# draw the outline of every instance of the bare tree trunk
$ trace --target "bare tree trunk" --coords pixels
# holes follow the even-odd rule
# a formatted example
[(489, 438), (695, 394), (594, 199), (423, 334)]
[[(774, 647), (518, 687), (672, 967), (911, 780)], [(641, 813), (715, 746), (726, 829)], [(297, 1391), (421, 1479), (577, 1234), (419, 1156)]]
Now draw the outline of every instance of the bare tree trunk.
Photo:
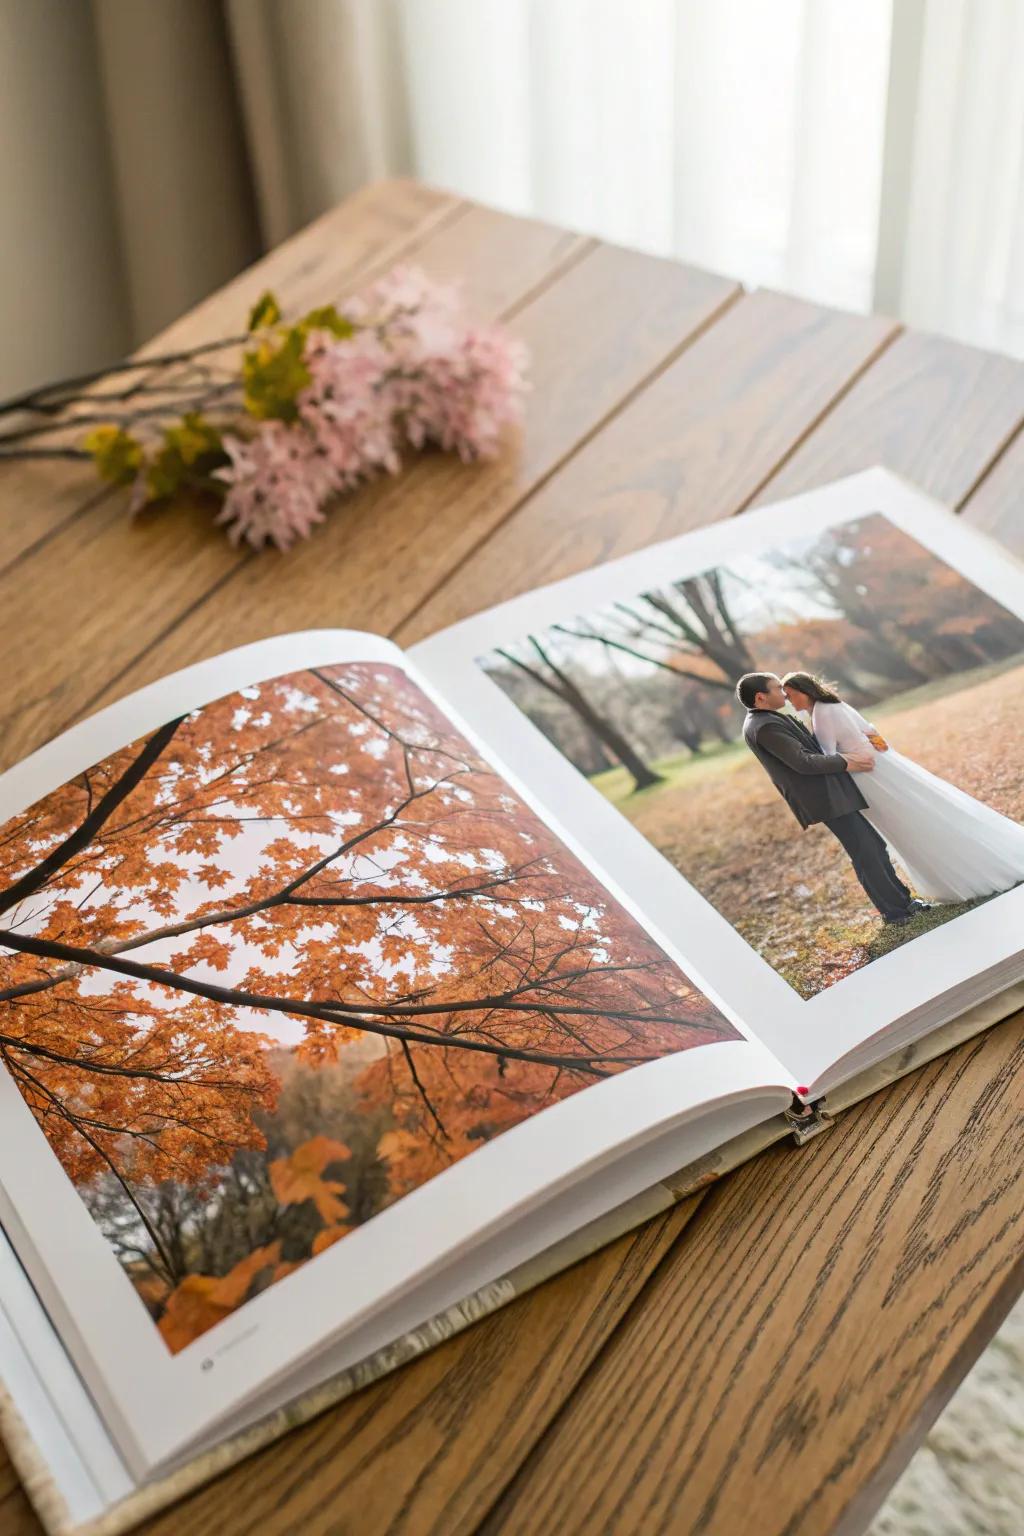
[(499, 652), (503, 658), (529, 675), (573, 710), (589, 729), (634, 778), (634, 789), (639, 790), (663, 782), (663, 778), (647, 765), (623, 734), (594, 707), (574, 682), (554, 663), (536, 638), (531, 635), (530, 642), (541, 663), (547, 668), (551, 676), (504, 651)]

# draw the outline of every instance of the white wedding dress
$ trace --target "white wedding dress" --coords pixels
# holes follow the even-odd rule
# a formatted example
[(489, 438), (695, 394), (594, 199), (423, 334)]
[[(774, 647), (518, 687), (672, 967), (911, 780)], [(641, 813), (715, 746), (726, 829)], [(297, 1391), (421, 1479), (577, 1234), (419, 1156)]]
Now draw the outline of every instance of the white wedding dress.
[(868, 804), (863, 813), (885, 840), (893, 857), (902, 865), (918, 897), (941, 902), (957, 902), (1005, 891), (1024, 881), (1024, 827), (933, 774), (891, 748), (877, 753), (868, 739), (868, 733), (881, 734), (847, 703), (817, 702), (812, 713), (813, 731), (825, 753), (871, 750), (876, 756), (872, 772), (856, 774), (856, 782)]

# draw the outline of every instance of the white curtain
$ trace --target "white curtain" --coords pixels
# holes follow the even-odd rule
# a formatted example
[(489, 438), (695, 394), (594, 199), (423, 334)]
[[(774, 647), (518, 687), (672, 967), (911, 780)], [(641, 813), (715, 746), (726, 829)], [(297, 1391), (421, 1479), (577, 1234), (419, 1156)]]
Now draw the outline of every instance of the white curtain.
[(881, 231), (903, 255), (882, 278), (877, 291), (880, 304), (902, 315), (910, 323), (1024, 356), (1024, 6), (1017, 0), (917, 0), (903, 13), (897, 0), (897, 24), (906, 29), (905, 48), (896, 57), (889, 99), (914, 99), (917, 112), (903, 145), (893, 142), (892, 153), (902, 194), (887, 201)]
[(1017, 0), (190, 0), (0, 0), (0, 54), (7, 64), (0, 100), (0, 326), (0, 394), (112, 359), (160, 328), (255, 257), (370, 178), (404, 172), (489, 203), (846, 308), (882, 308), (919, 326), (1024, 354), (1024, 2)]
[(849, 307), (865, 307), (871, 299), (885, 113), (890, 0), (633, 0), (402, 0), (400, 8), (416, 169), (427, 178), (522, 212), (532, 212), (623, 242)]
[(599, 235), (841, 307), (886, 310), (913, 325), (1024, 355), (1024, 9), (1022, 0), (438, 0), (397, 0), (403, 40), (414, 167), (423, 177), (524, 213), (536, 213)]

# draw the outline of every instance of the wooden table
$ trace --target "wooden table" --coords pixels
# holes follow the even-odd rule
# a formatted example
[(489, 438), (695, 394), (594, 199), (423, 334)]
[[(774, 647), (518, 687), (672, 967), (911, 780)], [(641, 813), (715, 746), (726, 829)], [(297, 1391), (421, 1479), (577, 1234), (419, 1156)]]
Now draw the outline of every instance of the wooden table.
[[(0, 577), (4, 698), (2, 757), (7, 765), (82, 715), (163, 673), (232, 645), (301, 626), (361, 626), (410, 642), (487, 604), (678, 532), (881, 461), (1024, 551), (1024, 365), (869, 317), (853, 317), (506, 215), (403, 180), (368, 187), (198, 307), (153, 344), (161, 350), (236, 331), (251, 302), (269, 284), (291, 310), (336, 298), (401, 258), (446, 277), (461, 275), (476, 311), (503, 318), (532, 348), (534, 385), (524, 437), (496, 464), (471, 469), (435, 455), (352, 498), (311, 541), (284, 557), (235, 552), (197, 509), (127, 524), (122, 493), (101, 494), (78, 464), (15, 466), (0, 476)], [(153, 1534), (305, 1533), (547, 1532), (812, 1533), (861, 1531), (940, 1408), (1024, 1285), (1024, 1046), (1016, 1020), (871, 1099), (807, 1147), (777, 1149), (270, 1449), (146, 1527)], [(39, 1528), (7, 1462), (0, 1458), (0, 1536), (22, 1536)]]

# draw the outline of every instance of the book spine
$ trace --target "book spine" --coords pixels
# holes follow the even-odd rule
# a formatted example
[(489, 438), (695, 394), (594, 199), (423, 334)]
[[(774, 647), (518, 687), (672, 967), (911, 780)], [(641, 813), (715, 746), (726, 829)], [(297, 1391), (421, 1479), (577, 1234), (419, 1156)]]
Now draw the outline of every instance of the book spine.
[(77, 1536), (81, 1529), (75, 1523), (47, 1463), (40, 1454), (33, 1438), (11, 1396), (0, 1381), (0, 1438), (32, 1507), (49, 1536)]

